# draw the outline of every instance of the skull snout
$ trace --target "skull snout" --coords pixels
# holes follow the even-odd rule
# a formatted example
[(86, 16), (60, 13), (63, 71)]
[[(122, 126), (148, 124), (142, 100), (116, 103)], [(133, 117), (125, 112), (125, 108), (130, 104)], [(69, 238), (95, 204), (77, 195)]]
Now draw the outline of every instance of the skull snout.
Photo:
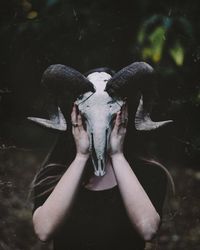
[(107, 145), (108, 129), (103, 129), (100, 131), (96, 131), (90, 135), (91, 139), (91, 154), (94, 167), (94, 172), (96, 176), (103, 176), (105, 173), (107, 158)]

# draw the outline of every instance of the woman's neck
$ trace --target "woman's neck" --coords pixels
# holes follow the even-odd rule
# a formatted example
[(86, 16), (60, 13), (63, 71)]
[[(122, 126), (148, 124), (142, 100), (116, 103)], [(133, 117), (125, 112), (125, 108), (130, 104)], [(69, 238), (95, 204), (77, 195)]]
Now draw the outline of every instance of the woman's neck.
[(109, 159), (106, 165), (106, 172), (104, 176), (100, 177), (93, 175), (91, 177), (88, 182), (89, 183), (86, 183), (84, 187), (87, 189), (95, 191), (98, 191), (110, 189), (117, 185), (117, 182), (115, 176), (110, 160)]

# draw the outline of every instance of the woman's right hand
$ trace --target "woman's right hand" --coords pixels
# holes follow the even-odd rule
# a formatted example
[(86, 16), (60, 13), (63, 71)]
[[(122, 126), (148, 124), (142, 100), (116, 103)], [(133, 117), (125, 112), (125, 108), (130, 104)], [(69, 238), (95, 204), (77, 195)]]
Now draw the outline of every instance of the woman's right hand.
[(73, 134), (76, 146), (77, 154), (78, 155), (86, 157), (89, 157), (89, 146), (90, 148), (89, 138), (88, 134), (83, 125), (83, 123), (81, 115), (78, 110), (78, 108), (76, 104), (74, 104), (72, 110), (71, 116), (72, 128), (72, 134)]

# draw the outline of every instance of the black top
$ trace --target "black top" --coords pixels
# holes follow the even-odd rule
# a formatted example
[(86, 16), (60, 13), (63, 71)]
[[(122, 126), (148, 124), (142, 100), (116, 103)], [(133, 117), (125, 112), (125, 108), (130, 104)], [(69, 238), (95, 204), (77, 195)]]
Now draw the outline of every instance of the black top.
[[(118, 187), (117, 186), (108, 190), (98, 191), (91, 191), (81, 186), (79, 191), (69, 217), (57, 233), (54, 239), (54, 250), (114, 250), (118, 249), (129, 250), (140, 250), (144, 249), (145, 243), (140, 237), (131, 225), (125, 210)], [(162, 169), (155, 165), (149, 164), (139, 161), (134, 166), (134, 172), (148, 195), (160, 216), (162, 217), (162, 208), (166, 191), (166, 175)], [(41, 205), (42, 205), (46, 198), (35, 198), (34, 210)], [(36, 196), (41, 192), (37, 187), (34, 192)]]

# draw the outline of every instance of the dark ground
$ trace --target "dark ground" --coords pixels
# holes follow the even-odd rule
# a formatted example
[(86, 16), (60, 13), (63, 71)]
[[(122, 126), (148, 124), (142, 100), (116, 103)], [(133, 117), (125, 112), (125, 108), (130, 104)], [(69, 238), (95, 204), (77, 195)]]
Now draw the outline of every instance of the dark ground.
[[(0, 153), (0, 171), (1, 175), (0, 190), (1, 203), (0, 208), (0, 250), (47, 250), (51, 249), (51, 245), (41, 244), (37, 239), (33, 232), (31, 221), (31, 204), (27, 197), (31, 181), (38, 167), (45, 155), (45, 151), (33, 151), (24, 149), (10, 148), (1, 148)], [(148, 244), (147, 249), (150, 250), (158, 249), (165, 250), (198, 250), (200, 243), (200, 226), (199, 222), (200, 216), (200, 211), (199, 207), (200, 201), (199, 193), (200, 171), (189, 166), (184, 166), (175, 164), (168, 167), (168, 168), (174, 179), (176, 190), (176, 195), (172, 197), (166, 202), (163, 223), (159, 235), (153, 244)]]

